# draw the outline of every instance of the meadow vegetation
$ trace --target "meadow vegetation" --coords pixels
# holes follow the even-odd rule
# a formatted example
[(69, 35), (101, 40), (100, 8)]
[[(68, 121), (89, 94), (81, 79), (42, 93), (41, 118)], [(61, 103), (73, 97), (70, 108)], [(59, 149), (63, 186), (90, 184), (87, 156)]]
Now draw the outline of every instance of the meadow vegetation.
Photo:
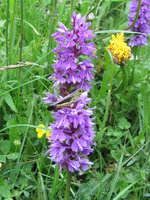
[[(92, 60), (95, 68), (94, 79), (90, 93), (92, 101), (89, 106), (97, 108), (94, 111), (96, 136), (95, 137), (96, 146), (94, 146), (94, 152), (90, 154), (89, 159), (93, 164), (88, 171), (79, 173), (74, 172), (72, 177), (70, 193), (70, 199), (81, 200), (145, 200), (150, 198), (150, 81), (150, 41), (149, 37), (147, 46), (130, 48), (132, 55), (123, 68), (116, 64), (111, 55), (106, 49), (113, 34), (124, 32), (127, 44), (134, 33), (127, 28), (129, 11), (129, 1), (117, 0), (93, 0), (75, 0), (71, 6), (69, 0), (6, 0), (0, 2), (0, 199), (11, 200), (15, 199), (20, 200), (30, 199), (39, 200), (63, 200), (66, 182), (66, 171), (59, 172), (59, 170), (45, 153), (48, 148), (48, 141), (45, 134), (41, 139), (37, 137), (36, 127), (40, 124), (44, 124), (47, 128), (54, 120), (52, 114), (43, 103), (42, 99), (49, 90), (53, 94), (53, 81), (49, 81), (48, 78), (53, 72), (52, 66), (54, 57), (52, 50), (57, 46), (55, 40), (50, 35), (56, 32), (59, 20), (70, 28), (71, 14), (73, 10), (82, 15), (87, 15), (87, 20), (92, 23), (91, 28), (96, 36), (94, 39), (97, 51), (96, 50), (97, 59)], [(3, 69), (3, 66), (16, 65), (19, 63), (24, 66), (13, 69)]]

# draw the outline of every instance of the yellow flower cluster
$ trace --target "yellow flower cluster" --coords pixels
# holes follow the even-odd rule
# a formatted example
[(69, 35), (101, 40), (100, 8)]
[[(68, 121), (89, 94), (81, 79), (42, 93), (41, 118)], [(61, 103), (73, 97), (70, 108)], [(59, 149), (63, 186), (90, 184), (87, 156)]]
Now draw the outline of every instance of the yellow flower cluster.
[(50, 137), (52, 133), (48, 130), (47, 131), (43, 129), (45, 129), (45, 128), (44, 124), (40, 124), (40, 126), (39, 124), (37, 129), (36, 127), (37, 136), (40, 140), (45, 133), (46, 135), (46, 136), (49, 140), (49, 136)]
[(112, 40), (110, 40), (110, 44), (107, 48), (107, 51), (108, 49), (111, 53), (115, 61), (119, 64), (126, 62), (131, 56), (131, 49), (127, 44), (126, 42), (125, 44), (125, 40), (124, 33), (120, 33), (122, 34), (117, 34), (116, 38), (113, 34), (112, 36)]

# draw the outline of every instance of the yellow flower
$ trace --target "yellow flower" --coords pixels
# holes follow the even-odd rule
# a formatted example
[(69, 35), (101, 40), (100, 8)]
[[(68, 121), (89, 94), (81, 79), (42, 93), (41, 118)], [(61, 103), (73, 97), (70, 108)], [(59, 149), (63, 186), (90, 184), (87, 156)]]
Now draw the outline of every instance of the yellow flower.
[(110, 44), (107, 48), (107, 51), (108, 49), (111, 53), (115, 61), (119, 64), (126, 62), (131, 56), (131, 50), (130, 48), (125, 41), (124, 33), (120, 33), (122, 34), (117, 34), (116, 38), (113, 34), (112, 36), (112, 40), (110, 40)]
[(46, 130), (43, 129), (45, 128), (44, 124), (41, 124), (37, 126), (40, 128), (36, 128), (36, 133), (37, 131), (38, 137), (39, 139), (43, 137), (42, 136), (46, 133)]
[(52, 132), (48, 130), (46, 133), (46, 136), (49, 141), (50, 139), (51, 134), (52, 136)]
[(45, 133), (46, 135), (46, 136), (49, 140), (49, 136), (50, 137), (52, 133), (48, 130), (47, 131), (43, 129), (45, 129), (45, 128), (44, 124), (40, 124), (40, 126), (39, 124), (37, 129), (36, 127), (37, 136), (40, 140)]

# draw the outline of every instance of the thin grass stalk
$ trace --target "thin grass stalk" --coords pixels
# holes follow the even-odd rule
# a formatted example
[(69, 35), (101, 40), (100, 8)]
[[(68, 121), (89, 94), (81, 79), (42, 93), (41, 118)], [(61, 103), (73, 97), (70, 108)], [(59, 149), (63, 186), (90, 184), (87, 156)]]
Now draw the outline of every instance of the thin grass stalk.
[[(23, 0), (21, 0), (21, 33), (20, 48), (20, 63), (22, 60), (22, 55), (23, 41)], [(21, 71), (19, 67), (19, 76), (18, 80), (19, 82), (19, 86), (22, 84), (21, 83)], [(19, 88), (18, 86), (18, 102), (20, 102), (20, 86)]]
[(126, 68), (126, 66), (121, 66), (120, 68), (122, 72), (122, 81), (123, 79), (122, 83), (122, 87), (120, 91), (121, 94), (119, 100), (120, 101), (122, 97), (125, 92), (126, 89), (128, 85), (128, 74)]
[(95, 0), (93, 0), (90, 6), (90, 7), (87, 12), (86, 16), (87, 16), (93, 11), (93, 7), (96, 8), (94, 6)]
[(48, 63), (48, 66), (50, 61), (49, 54), (50, 49), (52, 49), (52, 41), (51, 34), (53, 33), (55, 21), (56, 12), (57, 4), (57, 0), (55, 0), (54, 3), (54, 5), (53, 10), (51, 15), (50, 28), (49, 26), (50, 31), (49, 40), (47, 50), (47, 57), (46, 59)]
[(112, 4), (112, 0), (110, 0), (106, 10), (106, 13), (108, 13), (110, 9)]
[(113, 198), (111, 198), (116, 184), (118, 180), (120, 171), (121, 171), (123, 161), (124, 153), (122, 153), (120, 159), (118, 166), (118, 168), (115, 176), (113, 180), (111, 186), (109, 194), (108, 192), (107, 200), (111, 200)]
[(52, 200), (56, 199), (55, 196), (57, 189), (56, 191), (57, 182), (58, 184), (59, 172), (59, 166), (57, 166), (55, 170), (54, 181), (53, 180), (53, 185), (51, 193), (50, 198)]
[(67, 173), (67, 177), (66, 186), (65, 199), (65, 200), (69, 200), (70, 189), (71, 183), (71, 178), (72, 176), (71, 171), (70, 173), (68, 169)]
[(22, 55), (23, 41), (23, 0), (21, 0), (21, 35), (20, 48), (20, 63), (22, 60)]
[(51, 22), (50, 25), (51, 23), (50, 27), (50, 31), (48, 44), (47, 51), (47, 55), (46, 59), (49, 65), (49, 59), (50, 61), (49, 54), (50, 48), (52, 45), (51, 36), (53, 28), (53, 25), (52, 20), (51, 18)]
[(13, 47), (14, 39), (13, 38), (15, 34), (15, 29), (14, 28), (15, 24), (15, 20), (16, 6), (16, 0), (14, 0), (13, 11), (13, 12), (12, 16), (10, 20), (11, 20), (10, 27), (10, 34), (9, 47), (10, 51), (9, 52), (9, 64), (13, 63), (12, 62), (12, 57)]
[(7, 0), (7, 13), (6, 26), (6, 63), (7, 67), (9, 63), (8, 60), (9, 62), (8, 52), (9, 54), (8, 43), (8, 33), (9, 19), (9, 0)]
[[(40, 200), (42, 199), (43, 200), (47, 200), (47, 197), (44, 183), (43, 178), (41, 174), (41, 170), (40, 165), (37, 161), (38, 175), (38, 179), (37, 177), (38, 183), (37, 185), (38, 189), (37, 187), (38, 191), (38, 198), (36, 199)], [(41, 156), (41, 158), (40, 161), (42, 158)]]
[(96, 194), (98, 200), (99, 198), (100, 200), (100, 196), (102, 191), (102, 183), (103, 179), (102, 168), (102, 157), (101, 152), (97, 149), (98, 154), (99, 158), (99, 167), (100, 173), (99, 184), (99, 188), (97, 192), (97, 196)]
[[(20, 162), (21, 156), (23, 152), (24, 146), (27, 139), (27, 135), (31, 122), (33, 113), (34, 103), (35, 103), (34, 100), (34, 98), (31, 103), (30, 115), (29, 116), (28, 121), (28, 125), (24, 134), (24, 135), (21, 145), (18, 158), (16, 163), (17, 163)], [(16, 168), (15, 166), (14, 171), (16, 171), (16, 175), (13, 183), (15, 186), (19, 175), (21, 166), (19, 166), (16, 164)]]
[(118, 93), (119, 92), (120, 93), (120, 97), (119, 98), (116, 102), (115, 114), (116, 113), (118, 112), (119, 104), (122, 98), (126, 91), (126, 89), (128, 85), (128, 74), (126, 68), (126, 66), (120, 66), (120, 68), (122, 72), (122, 82), (120, 86), (119, 87)]
[(109, 108), (111, 104), (111, 99), (112, 87), (113, 83), (114, 71), (114, 62), (111, 54), (109, 53), (111, 52), (108, 52), (111, 59), (111, 70), (110, 74), (111, 72), (110, 77), (110, 85), (107, 96), (107, 101), (106, 105), (105, 112), (103, 119), (102, 126), (104, 128), (107, 121), (108, 120)]
[[(150, 127), (149, 129), (150, 123), (150, 116), (149, 112), (150, 106), (150, 99), (148, 87), (147, 89), (146, 86), (142, 88), (144, 89), (142, 93), (143, 107), (143, 127), (145, 128), (145, 132), (146, 136), (145, 134), (146, 141), (148, 141), (148, 142), (145, 148), (145, 154), (148, 154), (150, 145), (149, 142), (150, 144)], [(146, 163), (148, 162), (149, 158), (150, 157), (147, 157), (147, 161)]]
[[(4, 92), (0, 93), (0, 96), (4, 96), (3, 95), (15, 90), (19, 88), (20, 87), (22, 87), (26, 85), (31, 84), (36, 81), (39, 81), (41, 79), (45, 81), (47, 80), (45, 80), (46, 78), (49, 74), (46, 74), (46, 75), (42, 77), (38, 77), (34, 79), (32, 79), (32, 80), (22, 84), (23, 85), (17, 86)], [(1, 133), (1, 129), (0, 131)]]
[(41, 66), (35, 63), (30, 62), (26, 62), (22, 63), (24, 62), (20, 63), (16, 65), (8, 65), (0, 68), (0, 72), (7, 71), (5, 70), (10, 70), (23, 67), (34, 66)]
[(136, 46), (132, 48), (134, 49), (132, 50), (134, 58), (134, 62), (132, 67), (131, 76), (131, 80), (129, 84), (131, 84), (129, 85), (133, 84), (135, 75), (135, 70), (136, 62), (136, 58), (138, 54), (138, 49), (140, 48)]
[(73, 11), (74, 5), (74, 0), (71, 0), (70, 3), (71, 8), (70, 6), (71, 10), (70, 8), (70, 14), (71, 16), (70, 17), (71, 19)]

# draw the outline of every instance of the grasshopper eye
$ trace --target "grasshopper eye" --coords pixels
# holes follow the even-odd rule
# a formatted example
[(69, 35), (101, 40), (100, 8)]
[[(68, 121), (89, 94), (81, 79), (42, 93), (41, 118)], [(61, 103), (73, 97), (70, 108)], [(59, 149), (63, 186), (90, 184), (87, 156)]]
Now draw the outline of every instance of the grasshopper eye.
[(49, 111), (53, 111), (55, 108), (55, 106), (51, 105), (53, 106), (50, 106), (46, 109)]

